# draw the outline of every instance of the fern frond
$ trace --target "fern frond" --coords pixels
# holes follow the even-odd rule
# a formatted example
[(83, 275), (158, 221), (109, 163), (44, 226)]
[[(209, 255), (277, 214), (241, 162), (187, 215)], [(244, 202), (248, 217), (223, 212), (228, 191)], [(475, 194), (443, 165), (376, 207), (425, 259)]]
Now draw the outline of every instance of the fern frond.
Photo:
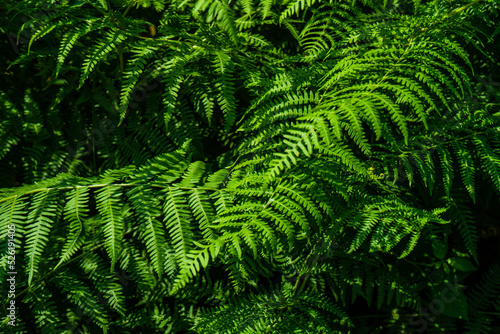
[[(156, 46), (149, 43), (139, 43), (141, 44), (136, 44), (132, 50), (133, 55), (127, 63), (127, 66), (124, 72), (123, 82), (121, 90), (120, 103), (120, 108), (119, 112), (122, 119), (123, 119), (126, 111), (125, 109), (129, 103), (132, 96), (131, 95), (135, 89), (145, 89), (142, 87), (137, 87), (136, 85), (140, 77), (144, 72), (148, 59), (154, 56), (158, 52), (159, 48)], [(142, 84), (147, 84), (147, 82), (142, 82)], [(147, 81), (147, 77), (143, 80)]]
[(485, 169), (487, 173), (490, 177), (494, 186), (500, 193), (500, 157), (494, 151), (490, 146), (486, 139), (480, 135), (475, 135), (472, 140), (480, 156), (484, 163)]
[(119, 44), (126, 40), (127, 36), (119, 30), (106, 33), (104, 39), (99, 42), (95, 47), (92, 53), (83, 61), (83, 65), (81, 71), (81, 76), (79, 82), (79, 88), (81, 88), (86, 80), (92, 72), (97, 64), (103, 60), (107, 54), (114, 50)]
[(65, 218), (69, 221), (70, 233), (63, 248), (60, 261), (56, 266), (56, 268), (68, 260), (83, 246), (85, 238), (84, 224), (83, 221), (88, 217), (89, 187), (76, 187), (68, 196), (69, 201), (67, 202), (64, 210), (65, 212)]
[(231, 58), (226, 54), (222, 53), (218, 53), (215, 60), (213, 62), (214, 67), (217, 77), (215, 87), (218, 92), (217, 97), (217, 101), (225, 117), (224, 124), (226, 131), (235, 123), (236, 117), (236, 109), (237, 105), (234, 96), (235, 89), (233, 81), (234, 69)]
[(119, 187), (108, 185), (97, 191), (96, 196), (97, 208), (102, 217), (103, 229), (105, 240), (105, 247), (111, 261), (111, 269), (113, 269), (115, 264), (117, 261), (122, 247), (121, 245), (121, 241), (124, 229), (124, 223), (120, 205), (118, 205), (122, 202), (121, 195), (121, 191)]
[(437, 149), (439, 157), (441, 164), (441, 169), (443, 177), (443, 182), (445, 190), (447, 196), (450, 196), (450, 192), (454, 175), (452, 167), (453, 167), (453, 161), (450, 153), (448, 149), (444, 147), (438, 146)]
[(34, 277), (38, 273), (38, 269), (42, 254), (49, 239), (48, 237), (51, 231), (54, 222), (58, 217), (57, 193), (46, 190), (35, 195), (29, 210), (28, 221), (26, 227), (26, 247), (28, 279), (28, 285), (31, 285)]
[(33, 43), (37, 40), (42, 38), (49, 33), (57, 28), (67, 25), (71, 24), (72, 22), (71, 20), (67, 20), (61, 19), (54, 23), (55, 22), (50, 22), (38, 28), (31, 36), (30, 41), (28, 45), (28, 54), (30, 50)]
[(27, 215), (26, 207), (27, 203), (17, 195), (13, 195), (15, 196), (10, 196), (8, 200), (1, 202), (0, 207), (0, 230), (4, 236), (8, 235), (9, 228), (14, 227), (17, 235), (22, 235), (24, 230), (24, 226), (26, 219), (26, 213)]
[(153, 193), (151, 187), (143, 186), (138, 186), (127, 191), (127, 195), (135, 211), (140, 224), (142, 234), (149, 254), (151, 258), (151, 263), (154, 267), (160, 278), (164, 271), (163, 267), (164, 259), (164, 251), (163, 249), (166, 242), (165, 240), (163, 227), (159, 220), (160, 211), (158, 208), (158, 201), (156, 201), (152, 195)]
[(180, 189), (175, 189), (168, 188), (165, 193), (165, 201), (163, 205), (164, 221), (165, 225), (172, 240), (177, 261), (182, 265), (188, 260), (187, 256), (193, 244), (193, 239), (192, 228), (190, 221), (190, 215), (191, 215), (187, 201), (185, 192)]
[(57, 65), (55, 71), (55, 77), (57, 78), (61, 69), (66, 59), (71, 51), (74, 47), (77, 41), (87, 34), (96, 30), (100, 29), (104, 27), (106, 23), (103, 19), (99, 18), (90, 18), (85, 21), (85, 25), (81, 26), (75, 26), (72, 30), (68, 32), (62, 37), (57, 59)]
[(475, 203), (475, 181), (474, 179), (476, 171), (474, 167), (474, 163), (470, 152), (466, 146), (462, 143), (456, 141), (452, 143), (458, 160), (459, 166), (461, 172), (462, 180), (469, 194)]
[(476, 223), (472, 213), (466, 204), (466, 201), (460, 197), (456, 198), (456, 194), (454, 197), (450, 197), (449, 200), (451, 207), (450, 213), (452, 218), (458, 226), (458, 230), (464, 242), (467, 249), (476, 262), (478, 262), (478, 248), (477, 244), (478, 240), (478, 235)]

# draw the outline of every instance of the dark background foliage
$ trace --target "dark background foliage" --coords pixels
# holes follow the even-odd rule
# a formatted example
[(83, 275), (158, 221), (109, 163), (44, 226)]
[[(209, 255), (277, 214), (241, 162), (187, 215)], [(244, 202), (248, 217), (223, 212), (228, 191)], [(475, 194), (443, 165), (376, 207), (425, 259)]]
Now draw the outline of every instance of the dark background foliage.
[(236, 1), (88, 0), (84, 1), (0, 1), (1, 56), (0, 109), (0, 205), (1, 299), (4, 310), (9, 302), (8, 227), (16, 225), (16, 327), (8, 326), (9, 317), (3, 317), (2, 330), (27, 333), (425, 333), (500, 333), (500, 242), (500, 96), (498, 0), (458, 1)]

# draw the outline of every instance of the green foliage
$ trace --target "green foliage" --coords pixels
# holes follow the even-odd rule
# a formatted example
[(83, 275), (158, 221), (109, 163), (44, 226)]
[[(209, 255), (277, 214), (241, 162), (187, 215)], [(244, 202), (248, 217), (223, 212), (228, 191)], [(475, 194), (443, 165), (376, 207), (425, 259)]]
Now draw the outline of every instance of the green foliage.
[[(1, 7), (2, 32), (8, 34), (2, 64), (5, 78), (0, 85), (0, 175), (0, 277), (4, 283), (16, 271), (16, 327), (10, 327), (5, 316), (0, 328), (23, 333), (129, 333), (138, 332), (193, 333), (396, 333), (421, 331), (487, 333), (498, 329), (500, 300), (486, 297), (498, 293), (498, 248), (500, 176), (500, 135), (497, 41), (499, 1), (250, 1), (111, 1), (16, 2)], [(4, 309), (9, 305), (9, 284), (0, 287)], [(15, 226), (14, 244), (8, 244), (11, 227)], [(15, 245), (15, 266), (10, 249)]]

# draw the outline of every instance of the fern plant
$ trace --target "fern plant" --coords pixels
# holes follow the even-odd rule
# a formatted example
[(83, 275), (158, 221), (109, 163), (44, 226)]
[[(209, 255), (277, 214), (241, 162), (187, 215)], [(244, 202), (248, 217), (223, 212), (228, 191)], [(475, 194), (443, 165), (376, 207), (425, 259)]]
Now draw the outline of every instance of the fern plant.
[(112, 1), (23, 2), (2, 6), (2, 30), (17, 39), (3, 58), (5, 81), (0, 84), (1, 130), (0, 168), (2, 175), (0, 194), (0, 276), (5, 283), (15, 274), (15, 298), (7, 283), (0, 287), (4, 309), (15, 300), (15, 314), (1, 321), (2, 330), (23, 333), (130, 333), (134, 332), (195, 333), (383, 333), (458, 331), (483, 334), (498, 329), (497, 302), (483, 297), (495, 291), (499, 249), (493, 236), (478, 242), (482, 229), (498, 227), (500, 182), (499, 100), (496, 20), (499, 1), (235, 1)]

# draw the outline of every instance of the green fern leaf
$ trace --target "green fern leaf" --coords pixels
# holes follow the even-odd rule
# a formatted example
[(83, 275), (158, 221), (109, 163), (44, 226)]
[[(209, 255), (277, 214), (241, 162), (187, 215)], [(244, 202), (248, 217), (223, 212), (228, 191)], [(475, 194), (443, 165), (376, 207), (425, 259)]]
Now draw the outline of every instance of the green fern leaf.
[(475, 170), (473, 161), (472, 156), (470, 152), (464, 144), (456, 141), (452, 143), (458, 160), (463, 182), (466, 188), (474, 202), (475, 202), (475, 183), (474, 179), (475, 175)]
[(81, 88), (86, 80), (94, 69), (96, 65), (104, 59), (103, 58), (128, 37), (120, 31), (109, 31), (103, 40), (99, 42), (89, 57), (84, 60), (81, 72), (81, 76), (79, 82), (79, 88)]
[(73, 48), (75, 44), (80, 38), (93, 31), (100, 29), (104, 26), (105, 22), (100, 18), (98, 19), (89, 19), (85, 21), (85, 25), (83, 27), (77, 26), (63, 36), (60, 46), (57, 60), (57, 64), (55, 72), (56, 79), (64, 63), (70, 52)]
[(163, 265), (164, 261), (164, 253), (163, 249), (166, 242), (164, 236), (164, 230), (162, 224), (156, 219), (160, 216), (160, 211), (157, 207), (157, 203), (152, 195), (154, 193), (150, 187), (142, 186), (138, 186), (129, 190), (127, 194), (134, 210), (135, 210), (147, 250), (151, 258), (151, 263), (154, 267), (160, 278), (164, 271)]
[(110, 258), (111, 262), (111, 269), (113, 269), (116, 262), (117, 262), (122, 246), (121, 242), (124, 228), (124, 223), (120, 205), (122, 201), (120, 188), (116, 186), (108, 185), (97, 191), (96, 197), (97, 207), (102, 217), (103, 229), (105, 240), (105, 247)]
[(48, 241), (48, 236), (51, 231), (54, 222), (58, 215), (57, 198), (55, 192), (51, 192), (49, 189), (36, 194), (33, 198), (28, 217), (28, 222), (26, 228), (26, 247), (25, 245), (27, 259), (28, 285), (31, 286), (33, 278), (38, 272), (38, 268), (43, 252)]
[(89, 199), (89, 187), (81, 187), (77, 186), (70, 194), (68, 197), (69, 201), (67, 202), (64, 210), (65, 212), (65, 217), (70, 223), (70, 233), (63, 248), (60, 261), (56, 266), (56, 268), (71, 258), (83, 245), (85, 238), (83, 221), (88, 217), (89, 210), (87, 206)]
[(486, 171), (489, 175), (491, 179), (493, 184), (500, 193), (500, 157), (493, 150), (490, 146), (487, 141), (484, 137), (476, 134), (473, 138), (473, 141), (479, 153), (482, 160), (483, 160)]
[(163, 206), (164, 222), (174, 246), (174, 250), (177, 261), (179, 262), (181, 266), (189, 259), (187, 257), (193, 245), (193, 235), (189, 207), (185, 197), (186, 195), (183, 190), (174, 188), (168, 188), (166, 191), (165, 201)]

